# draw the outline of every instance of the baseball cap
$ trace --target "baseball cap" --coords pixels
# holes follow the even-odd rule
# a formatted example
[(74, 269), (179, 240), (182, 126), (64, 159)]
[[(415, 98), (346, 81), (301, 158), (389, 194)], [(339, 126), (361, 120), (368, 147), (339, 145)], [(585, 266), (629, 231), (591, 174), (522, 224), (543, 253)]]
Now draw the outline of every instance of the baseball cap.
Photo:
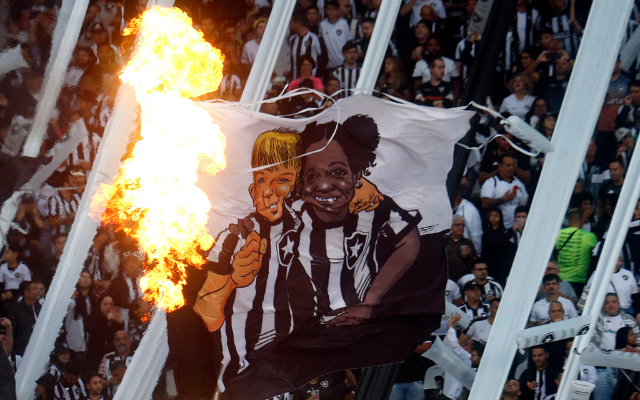
[(476, 281), (472, 280), (468, 282), (464, 285), (464, 291), (470, 290), (476, 287), (480, 287), (480, 286)]
[(56, 384), (56, 380), (54, 376), (50, 373), (46, 373), (40, 377), (36, 382), (36, 383), (49, 389), (54, 389)]

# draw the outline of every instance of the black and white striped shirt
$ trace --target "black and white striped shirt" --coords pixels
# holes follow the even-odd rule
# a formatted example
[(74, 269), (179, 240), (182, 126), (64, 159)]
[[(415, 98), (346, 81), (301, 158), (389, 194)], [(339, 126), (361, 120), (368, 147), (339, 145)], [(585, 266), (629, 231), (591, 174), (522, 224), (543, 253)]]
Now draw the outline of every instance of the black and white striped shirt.
[(568, 53), (571, 58), (575, 58), (577, 53), (580, 41), (579, 35), (575, 32), (569, 16), (567, 12), (557, 16), (547, 16), (544, 22), (544, 27), (551, 28), (554, 33), (555, 38), (562, 42), (564, 50)]
[[(80, 201), (80, 196), (76, 193), (72, 194), (71, 200), (67, 200), (59, 193), (58, 193), (49, 198), (47, 207), (48, 211), (48, 215), (58, 218), (65, 217), (77, 211)], [(68, 233), (71, 227), (71, 223), (67, 225), (60, 225), (56, 227), (52, 227), (52, 234), (54, 235), (58, 233)]]
[(69, 387), (65, 387), (59, 382), (55, 385), (54, 390), (54, 400), (83, 400), (87, 398), (87, 392), (84, 384), (82, 379), (78, 379), (77, 383)]
[(488, 316), (488, 312), (489, 306), (485, 303), (480, 303), (476, 309), (471, 308), (466, 302), (459, 308), (466, 313), (469, 318), (473, 320), (479, 317), (484, 317)]
[(354, 93), (350, 90), (356, 88), (357, 82), (360, 75), (361, 67), (358, 65), (353, 66), (355, 67), (349, 68), (344, 64), (338, 67), (333, 71), (332, 75), (340, 81), (341, 89), (345, 91), (341, 93), (341, 98), (345, 98), (350, 96)]
[(98, 373), (105, 377), (108, 381), (112, 376), (110, 368), (111, 364), (116, 361), (124, 361), (127, 367), (130, 365), (134, 355), (133, 352), (125, 356), (120, 356), (117, 352), (113, 351), (114, 352), (107, 353), (103, 358), (99, 367)]
[[(300, 77), (298, 69), (298, 60), (301, 55), (310, 55), (315, 61), (317, 65), (318, 59), (322, 52), (322, 48), (320, 40), (317, 35), (310, 31), (302, 37), (296, 34), (292, 35), (289, 39), (289, 42), (291, 50), (291, 69), (293, 76), (292, 80)], [(316, 69), (314, 69), (312, 74), (316, 75)]]
[(86, 162), (93, 164), (98, 151), (98, 149), (102, 139), (97, 133), (93, 132), (89, 132), (88, 136), (84, 137), (74, 150), (68, 157), (69, 165), (78, 166), (82, 162)]

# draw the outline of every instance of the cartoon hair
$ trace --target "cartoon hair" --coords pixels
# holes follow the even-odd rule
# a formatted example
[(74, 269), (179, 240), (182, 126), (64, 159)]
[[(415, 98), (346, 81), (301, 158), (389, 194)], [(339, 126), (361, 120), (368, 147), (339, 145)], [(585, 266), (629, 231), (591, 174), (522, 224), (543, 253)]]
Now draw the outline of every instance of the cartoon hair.
[(258, 136), (253, 146), (251, 162), (252, 168), (258, 168), (267, 165), (279, 163), (281, 164), (267, 168), (267, 170), (272, 170), (288, 168), (294, 168), (299, 172), (302, 164), (301, 159), (296, 157), (300, 155), (300, 136), (298, 132), (281, 129), (278, 129), (264, 132)]
[(333, 139), (341, 146), (348, 159), (349, 168), (355, 173), (361, 172), (365, 177), (370, 174), (369, 168), (375, 166), (375, 162), (376, 156), (375, 152), (380, 140), (380, 136), (377, 125), (371, 117), (363, 115), (355, 115), (350, 117), (343, 123), (338, 125), (336, 131), (336, 122), (331, 122), (318, 125), (315, 122), (307, 126), (301, 137), (303, 151), (305, 151), (314, 143), (331, 138), (335, 129), (336, 132)]

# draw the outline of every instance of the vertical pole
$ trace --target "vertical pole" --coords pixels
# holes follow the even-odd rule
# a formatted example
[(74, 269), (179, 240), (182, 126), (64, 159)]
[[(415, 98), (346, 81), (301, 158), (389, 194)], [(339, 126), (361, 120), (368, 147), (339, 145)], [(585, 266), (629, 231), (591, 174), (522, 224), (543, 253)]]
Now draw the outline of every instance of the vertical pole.
[(559, 399), (569, 399), (569, 382), (577, 379), (580, 366), (580, 356), (575, 350), (583, 351), (589, 344), (606, 295), (609, 290), (609, 284), (626, 237), (629, 226), (640, 195), (640, 185), (637, 180), (640, 175), (640, 151), (635, 151), (627, 170), (627, 178), (624, 183), (612, 219), (597, 267), (594, 273), (593, 283), (582, 314), (591, 316), (590, 328), (587, 334), (575, 338), (572, 349), (566, 364), (562, 381), (559, 390)]
[(45, 77), (45, 82), (37, 106), (36, 112), (31, 130), (24, 144), (23, 151), (23, 156), (35, 157), (39, 154), (48, 123), (56, 104), (77, 39), (79, 35), (88, 5), (89, 0), (75, 0), (71, 13), (67, 15), (70, 0), (66, 0), (66, 4), (61, 9), (61, 16), (68, 21), (60, 21), (54, 32), (51, 55), (47, 68), (48, 73)]
[[(249, 75), (240, 102), (256, 102), (263, 99), (282, 45), (285, 38), (285, 34), (289, 32), (289, 21), (293, 12), (297, 0), (275, 0), (269, 19), (252, 68)], [(254, 110), (259, 110), (259, 106), (255, 105)]]
[[(595, 127), (619, 47), (611, 44), (620, 43), (633, 0), (622, 1), (594, 0), (573, 71), (561, 109), (552, 142), (557, 151), (548, 154), (544, 165), (535, 197), (533, 201), (528, 222), (522, 238), (494, 325), (491, 332), (477, 376), (470, 394), (469, 400), (495, 400), (499, 399), (517, 347), (515, 336), (525, 325), (546, 265), (553, 248), (571, 195), (592, 133)], [(562, 170), (562, 177), (557, 176)]]

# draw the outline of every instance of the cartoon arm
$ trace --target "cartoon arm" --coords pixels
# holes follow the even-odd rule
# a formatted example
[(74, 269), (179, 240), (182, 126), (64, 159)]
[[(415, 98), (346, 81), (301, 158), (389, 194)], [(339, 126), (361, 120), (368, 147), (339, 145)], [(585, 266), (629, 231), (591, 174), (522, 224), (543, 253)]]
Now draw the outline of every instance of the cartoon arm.
[(385, 198), (380, 193), (375, 185), (363, 178), (359, 180), (362, 184), (361, 187), (355, 189), (355, 194), (349, 205), (349, 210), (351, 214), (356, 214), (362, 211), (371, 211), (377, 207)]
[(420, 241), (417, 228), (414, 228), (403, 238), (396, 244), (395, 250), (381, 268), (374, 280), (363, 302), (359, 304), (347, 307), (344, 312), (328, 322), (328, 326), (334, 325), (338, 326), (347, 325), (355, 325), (360, 323), (371, 316), (372, 308), (378, 304), (382, 298), (389, 290), (411, 266), (417, 257), (420, 247)]
[(247, 237), (245, 245), (234, 255), (230, 271), (222, 271), (223, 267), (218, 266), (219, 271), (210, 271), (204, 284), (198, 294), (194, 309), (202, 318), (210, 332), (214, 332), (222, 326), (225, 317), (224, 310), (227, 299), (235, 288), (249, 286), (259, 271), (264, 253), (267, 247), (267, 239), (261, 239), (257, 232), (253, 231)]

